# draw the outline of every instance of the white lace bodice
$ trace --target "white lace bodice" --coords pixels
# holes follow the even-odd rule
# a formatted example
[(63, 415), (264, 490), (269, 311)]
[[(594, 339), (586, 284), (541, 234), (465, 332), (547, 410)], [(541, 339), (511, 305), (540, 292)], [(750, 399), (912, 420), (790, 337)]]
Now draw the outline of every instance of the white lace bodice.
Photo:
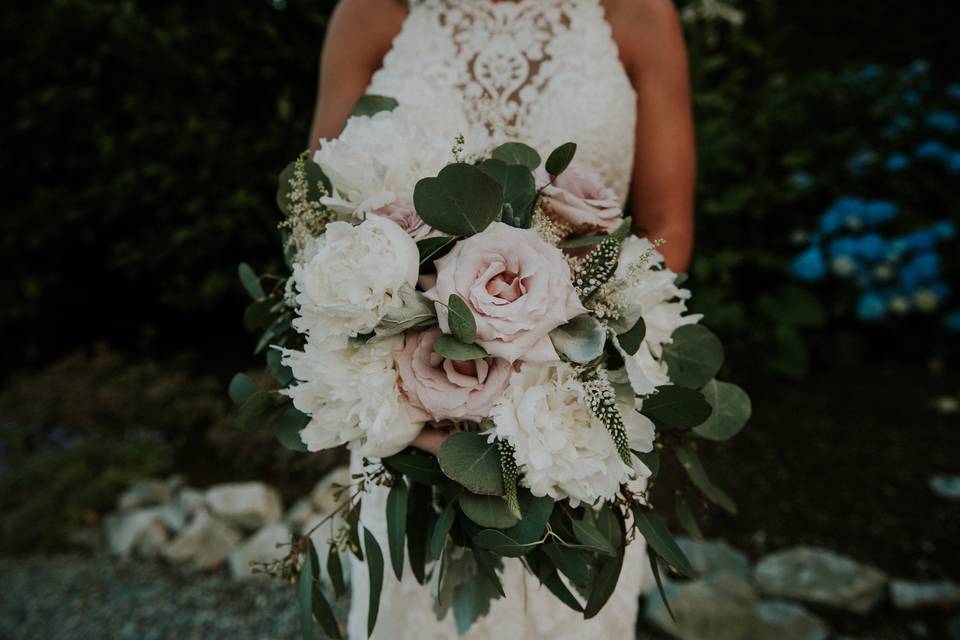
[(544, 154), (570, 139), (578, 144), (576, 163), (599, 172), (624, 201), (627, 195), (633, 163), (636, 96), (619, 58), (603, 8), (598, 0), (413, 0), (408, 17), (379, 70), (374, 75), (367, 92), (395, 97), (403, 105), (415, 105), (456, 114), (469, 125), (484, 124), (496, 142), (518, 140), (529, 144)]
[[(571, 140), (578, 144), (575, 163), (599, 172), (624, 201), (627, 195), (633, 164), (636, 100), (599, 0), (412, 0), (409, 15), (366, 92), (395, 97), (401, 104), (420, 107), (460, 119), (465, 129), (484, 125), (495, 141), (520, 140), (547, 154), (558, 145)], [(647, 579), (647, 561), (642, 542), (630, 545), (617, 590), (600, 615), (588, 621), (561, 603), (516, 561), (508, 561), (502, 578), (507, 597), (493, 602), (490, 613), (473, 626), (464, 639), (563, 640), (627, 640), (633, 638), (639, 594)], [(379, 618), (373, 638), (396, 640), (458, 640), (451, 613), (439, 622), (433, 611), (436, 590), (417, 585), (407, 565), (403, 582), (398, 582), (388, 568), (384, 580)], [(366, 565), (353, 563), (349, 637), (353, 640), (365, 639), (368, 590)], [(385, 490), (375, 489), (363, 499), (362, 522), (377, 537), (386, 553)], [(359, 471), (359, 458), (353, 456), (354, 471)]]

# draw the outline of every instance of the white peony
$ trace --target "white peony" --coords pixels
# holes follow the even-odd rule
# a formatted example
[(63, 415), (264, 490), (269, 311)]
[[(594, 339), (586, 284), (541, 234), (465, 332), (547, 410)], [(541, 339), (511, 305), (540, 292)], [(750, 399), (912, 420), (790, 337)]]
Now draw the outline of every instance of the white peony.
[(663, 257), (657, 252), (647, 259), (640, 274), (630, 275), (631, 268), (653, 249), (652, 243), (646, 239), (632, 236), (623, 241), (615, 278), (627, 278), (629, 284), (622, 292), (626, 309), (625, 316), (631, 326), (638, 318), (643, 317), (646, 327), (646, 335), (635, 355), (628, 355), (614, 342), (624, 358), (626, 371), (631, 385), (636, 394), (643, 396), (653, 393), (658, 386), (669, 384), (669, 374), (667, 364), (661, 361), (663, 346), (671, 342), (673, 332), (680, 326), (697, 322), (703, 317), (698, 314), (686, 315), (686, 301), (690, 296), (690, 292), (675, 285), (676, 273), (662, 267)]
[(351, 117), (338, 139), (322, 140), (314, 159), (331, 181), (335, 191), (322, 202), (335, 210), (361, 217), (412, 194), (417, 181), (425, 177), (434, 176), (447, 164), (454, 161), (452, 150), (457, 134), (465, 135), (464, 156), (471, 156), (485, 149), (487, 142), (486, 132), (477, 126), (465, 131), (459, 122), (429, 110), (400, 106), (391, 111), (383, 111), (370, 116)]
[(369, 343), (361, 347), (330, 350), (308, 341), (304, 351), (283, 350), (283, 363), (290, 367), (297, 382), (281, 392), (291, 397), (296, 408), (312, 418), (299, 435), (311, 452), (346, 445), (361, 455), (371, 457), (387, 457), (404, 449), (419, 433), (423, 423), (412, 421), (400, 400), (397, 375), (394, 365), (394, 351), (401, 346), (402, 335)]
[[(638, 460), (636, 469), (632, 469), (622, 461), (610, 435), (603, 424), (592, 415), (586, 404), (586, 393), (573, 368), (567, 363), (557, 361), (545, 364), (524, 363), (520, 371), (514, 374), (509, 387), (490, 413), (496, 427), (490, 436), (509, 441), (516, 449), (516, 460), (523, 475), (522, 482), (536, 496), (549, 496), (558, 500), (569, 498), (574, 506), (582, 502), (590, 504), (613, 498), (622, 483), (639, 474), (649, 476), (649, 471)], [(635, 411), (622, 411), (632, 445), (642, 451), (650, 451), (653, 445), (653, 426), (649, 420)]]
[(309, 335), (311, 341), (329, 348), (339, 348), (345, 345), (348, 338), (370, 332), (387, 312), (400, 303), (396, 292), (405, 285), (415, 286), (419, 269), (419, 254), (416, 244), (403, 229), (389, 219), (374, 216), (355, 226), (345, 222), (333, 222), (327, 226), (325, 234), (310, 243), (303, 263), (294, 266), (293, 277), (297, 292), (298, 317), (292, 322), (295, 329)]

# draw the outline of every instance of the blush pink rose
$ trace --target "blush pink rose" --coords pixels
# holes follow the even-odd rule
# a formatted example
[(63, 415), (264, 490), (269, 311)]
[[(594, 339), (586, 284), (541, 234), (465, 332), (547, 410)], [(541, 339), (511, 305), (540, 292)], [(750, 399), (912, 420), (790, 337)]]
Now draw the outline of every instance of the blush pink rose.
[(509, 382), (512, 371), (511, 365), (504, 360), (490, 357), (471, 361), (456, 361), (447, 359), (433, 350), (433, 345), (442, 334), (439, 328), (435, 327), (425, 331), (405, 334), (403, 348), (395, 354), (402, 390), (402, 398), (412, 421), (470, 420), (478, 422), (487, 417), (491, 408), (502, 395)]
[(570, 167), (558, 176), (550, 176), (541, 169), (538, 173), (538, 184), (546, 183), (542, 190), (542, 201), (548, 214), (554, 218), (572, 225), (574, 229), (573, 235), (600, 232), (611, 232), (619, 227), (623, 220), (623, 214), (617, 194), (606, 186), (599, 174), (591, 171)]
[(436, 284), (424, 294), (436, 303), (440, 327), (445, 332), (450, 332), (446, 306), (451, 294), (456, 294), (464, 300), (475, 317), (477, 328), (477, 341), (490, 355), (512, 363), (518, 360), (544, 362), (559, 359), (548, 335), (553, 329), (586, 312), (572, 284), (570, 269), (560, 250), (542, 240), (536, 231), (512, 227), (500, 222), (493, 222), (482, 232), (457, 243), (447, 255), (435, 261), (437, 272)]
[(388, 218), (402, 228), (416, 241), (438, 234), (435, 230), (424, 222), (416, 212), (411, 195), (398, 196), (394, 201), (372, 211), (372, 214)]

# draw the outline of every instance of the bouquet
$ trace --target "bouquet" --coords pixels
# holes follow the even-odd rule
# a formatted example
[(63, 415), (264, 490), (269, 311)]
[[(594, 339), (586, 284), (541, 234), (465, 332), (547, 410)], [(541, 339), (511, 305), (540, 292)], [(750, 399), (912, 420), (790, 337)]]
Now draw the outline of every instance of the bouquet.
[[(467, 130), (401, 107), (387, 97), (365, 96), (338, 139), (325, 141), (312, 161), (302, 156), (281, 174), (278, 198), (290, 277), (258, 276), (244, 264), (239, 276), (254, 300), (245, 313), (247, 328), (264, 330), (256, 350), (264, 351), (278, 388), (261, 391), (242, 373), (230, 383), (241, 429), (271, 429), (288, 448), (312, 452), (344, 445), (364, 457), (364, 468), (343, 491), (342, 524), (331, 534), (326, 570), (337, 594), (343, 590), (341, 553), (351, 553), (367, 564), (370, 578), (369, 633), (375, 628), (386, 557), (399, 580), (407, 561), (416, 581), (437, 588), (441, 614), (452, 606), (461, 633), (488, 610), (491, 598), (506, 597), (499, 576), (505, 562), (517, 558), (560, 600), (589, 619), (603, 607), (615, 588), (628, 543), (643, 538), (659, 585), (660, 562), (684, 575), (693, 571), (646, 491), (666, 457), (680, 463), (702, 496), (733, 512), (732, 499), (711, 482), (696, 453), (699, 440), (728, 440), (750, 417), (749, 397), (735, 385), (714, 380), (724, 358), (720, 341), (685, 309), (689, 295), (650, 241), (632, 236), (617, 197), (589, 167), (575, 164), (576, 144), (564, 143), (546, 156), (519, 141), (492, 146), (485, 130)], [(274, 570), (299, 582), (305, 632), (317, 623), (334, 638), (340, 630), (320, 586), (320, 557), (308, 535), (293, 541), (290, 553)], [(377, 484), (386, 488), (387, 554), (358, 518), (364, 494)], [(436, 457), (409, 445), (425, 426), (449, 432)], [(682, 525), (695, 531), (689, 494), (680, 493), (673, 506)]]

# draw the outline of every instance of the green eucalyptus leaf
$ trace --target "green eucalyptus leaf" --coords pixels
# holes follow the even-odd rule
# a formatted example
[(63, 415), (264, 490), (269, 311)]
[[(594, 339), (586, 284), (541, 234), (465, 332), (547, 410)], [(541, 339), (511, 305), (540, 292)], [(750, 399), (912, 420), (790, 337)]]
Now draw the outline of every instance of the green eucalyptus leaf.
[(521, 165), (532, 171), (540, 165), (541, 159), (537, 151), (525, 144), (517, 142), (507, 142), (495, 148), (491, 153), (492, 157), (509, 165)]
[(243, 323), (246, 330), (251, 331), (264, 328), (270, 325), (273, 320), (274, 315), (272, 309), (274, 303), (271, 299), (265, 298), (261, 298), (252, 303), (245, 308), (243, 316)]
[(490, 551), (474, 545), (471, 550), (479, 572), (488, 580), (501, 597), (507, 597), (497, 570), (502, 569), (502, 565), (494, 556)]
[(451, 502), (446, 507), (436, 522), (432, 533), (428, 549), (430, 559), (435, 560), (440, 558), (445, 546), (447, 535), (448, 535), (456, 517), (457, 511), (455, 507), (455, 503)]
[(652, 548), (648, 546), (647, 551), (650, 564), (661, 599), (673, 622), (676, 623), (676, 618), (670, 606), (663, 583), (659, 565), (658, 557)]
[(400, 480), (390, 488), (387, 498), (386, 511), (388, 542), (391, 561), (397, 580), (402, 580), (404, 561), (404, 546), (407, 521), (407, 516), (409, 493), (405, 484)]
[(439, 451), (438, 458), (440, 466), (446, 476), (462, 485), (474, 494), (503, 496), (504, 489), (498, 451), (495, 443), (488, 443), (485, 435), (467, 432), (459, 432), (453, 434), (445, 440)]
[(579, 544), (578, 546), (590, 549), (604, 555), (613, 556), (617, 553), (616, 549), (610, 542), (603, 532), (598, 528), (591, 510), (587, 509), (581, 519), (572, 519), (573, 532)]
[(448, 334), (443, 334), (434, 343), (433, 350), (448, 359), (462, 361), (482, 359), (489, 355), (484, 348), (476, 344), (471, 344), (463, 342), (453, 336)]
[(314, 623), (312, 602), (313, 592), (314, 570), (307, 553), (304, 558), (298, 581), (298, 596), (299, 612), (302, 636), (303, 640), (314, 640)]
[(646, 541), (650, 548), (677, 570), (681, 574), (692, 578), (696, 576), (694, 569), (672, 536), (663, 520), (657, 515), (645, 508), (638, 507), (633, 509), (636, 527)]
[(558, 176), (566, 170), (574, 157), (577, 147), (575, 143), (571, 142), (567, 142), (554, 149), (549, 155), (545, 165), (546, 171), (552, 176)]
[(596, 234), (598, 235), (585, 236), (560, 242), (557, 246), (562, 249), (571, 249), (587, 247), (596, 245), (602, 242), (610, 236), (606, 234)]
[(581, 604), (565, 585), (558, 572), (558, 567), (554, 566), (553, 557), (546, 553), (541, 553), (536, 550), (527, 555), (527, 563), (543, 585), (563, 603), (578, 613), (583, 613), (584, 609)]
[(419, 251), (419, 263), (421, 267), (426, 264), (435, 260), (443, 256), (453, 246), (457, 239), (449, 236), (441, 236), (439, 237), (431, 237), (420, 240), (416, 243)]
[(376, 336), (382, 338), (398, 335), (412, 329), (436, 325), (437, 321), (435, 305), (420, 292), (416, 291), (412, 286), (404, 284), (397, 292), (400, 305), (387, 312), (374, 329)]
[(581, 587), (586, 586), (589, 580), (589, 568), (585, 554), (581, 551), (564, 547), (555, 543), (543, 544), (543, 551), (553, 562), (559, 571), (569, 578), (572, 583)]
[(237, 412), (235, 423), (236, 428), (245, 432), (250, 432), (269, 429), (274, 421), (279, 417), (283, 408), (289, 403), (289, 399), (270, 391), (256, 391), (245, 400)]
[(304, 414), (295, 408), (291, 407), (275, 420), (269, 427), (282, 445), (286, 448), (296, 452), (305, 453), (309, 451), (307, 447), (300, 437), (300, 433), (307, 425), (310, 421), (310, 417)]
[(480, 495), (465, 492), (460, 499), (460, 505), (465, 515), (478, 525), (485, 528), (506, 529), (516, 525), (519, 520), (511, 512), (505, 501), (500, 496)]
[(737, 514), (737, 507), (730, 496), (711, 481), (698, 456), (692, 449), (682, 444), (675, 444), (674, 453), (693, 483), (704, 496), (731, 514)]
[(680, 498), (676, 501), (675, 508), (675, 512), (678, 522), (687, 534), (694, 539), (703, 539), (703, 534), (688, 502), (684, 498)]
[(248, 263), (244, 262), (238, 266), (238, 276), (242, 285), (252, 300), (258, 300), (267, 297), (260, 282), (259, 278)]
[(519, 500), (522, 517), (518, 523), (504, 532), (521, 544), (531, 543), (539, 540), (543, 537), (546, 525), (554, 509), (554, 500), (548, 496), (537, 497), (532, 495), (527, 489), (519, 493)]
[(712, 408), (712, 413), (704, 422), (693, 429), (694, 434), (710, 440), (723, 441), (732, 438), (747, 424), (752, 412), (752, 406), (750, 397), (745, 391), (735, 384), (714, 380), (706, 384), (701, 391), (705, 398)]
[(412, 453), (400, 453), (381, 460), (390, 470), (404, 475), (417, 482), (430, 485), (438, 484), (443, 481), (445, 477), (435, 457), (431, 456)]
[(327, 559), (327, 572), (330, 578), (333, 589), (337, 598), (343, 597), (347, 592), (342, 562), (337, 545), (333, 542), (329, 548)]
[(429, 540), (436, 518), (433, 509), (432, 487), (425, 484), (413, 483), (410, 488), (410, 499), (407, 517), (407, 551), (411, 570), (415, 578), (420, 585), (426, 585), (428, 577), (426, 567)]
[(520, 542), (503, 531), (496, 529), (485, 529), (475, 535), (472, 539), (474, 543), (482, 548), (487, 549), (499, 555), (506, 557), (520, 557), (524, 555), (540, 543), (539, 542), (525, 543)]
[(669, 385), (658, 387), (656, 394), (644, 398), (642, 405), (641, 413), (655, 422), (658, 427), (669, 430), (685, 430), (690, 429), (702, 423), (710, 416), (712, 409), (699, 391), (685, 387)]
[(250, 376), (244, 373), (236, 373), (230, 381), (228, 388), (228, 394), (231, 400), (237, 404), (242, 404), (257, 391), (257, 385)]
[(560, 355), (577, 364), (586, 364), (594, 360), (602, 355), (606, 339), (605, 331), (599, 321), (589, 314), (584, 314), (574, 318), (565, 324), (554, 329), (550, 334), (551, 341)]
[(672, 342), (663, 347), (663, 360), (668, 366), (669, 375), (673, 384), (694, 389), (699, 389), (712, 380), (724, 362), (724, 351), (721, 342), (709, 329), (699, 324), (683, 325), (675, 330), (672, 336)]
[(356, 117), (371, 116), (383, 111), (393, 111), (398, 105), (397, 100), (391, 97), (373, 94), (367, 94), (360, 97), (355, 104), (350, 113), (350, 117)]
[(375, 627), (379, 611), (380, 598), (382, 590), (384, 574), (384, 561), (382, 552), (373, 534), (368, 530), (364, 529), (364, 544), (369, 581), (368, 630), (368, 637), (371, 636)]
[(436, 178), (424, 178), (417, 182), (414, 191), (414, 203), (417, 213), (431, 227), (452, 236), (465, 237), (481, 232), (500, 215), (503, 203), (503, 190), (498, 183), (478, 168), (464, 163), (454, 163), (443, 168)]
[(646, 334), (646, 327), (644, 319), (641, 316), (634, 325), (627, 331), (618, 335), (617, 337), (619, 345), (627, 354), (631, 356), (636, 354), (642, 344)]
[(476, 340), (477, 334), (477, 325), (472, 313), (467, 305), (459, 295), (455, 294), (451, 294), (448, 300), (448, 321), (451, 332), (458, 340), (466, 344), (472, 344)]
[(534, 177), (530, 170), (523, 165), (506, 163), (501, 160), (493, 159), (488, 159), (477, 165), (481, 170), (499, 183), (503, 189), (504, 201), (503, 222), (518, 228), (529, 228), (532, 221), (532, 213), (534, 202), (536, 198), (536, 186)]
[(595, 578), (584, 611), (584, 618), (589, 619), (595, 616), (607, 602), (615, 590), (622, 569), (624, 558), (624, 549), (621, 548), (615, 556), (606, 560)]
[(358, 502), (355, 506), (348, 510), (345, 520), (349, 530), (349, 540), (350, 550), (359, 561), (363, 562), (364, 558), (363, 550), (360, 541), (360, 525), (359, 521), (361, 502)]

